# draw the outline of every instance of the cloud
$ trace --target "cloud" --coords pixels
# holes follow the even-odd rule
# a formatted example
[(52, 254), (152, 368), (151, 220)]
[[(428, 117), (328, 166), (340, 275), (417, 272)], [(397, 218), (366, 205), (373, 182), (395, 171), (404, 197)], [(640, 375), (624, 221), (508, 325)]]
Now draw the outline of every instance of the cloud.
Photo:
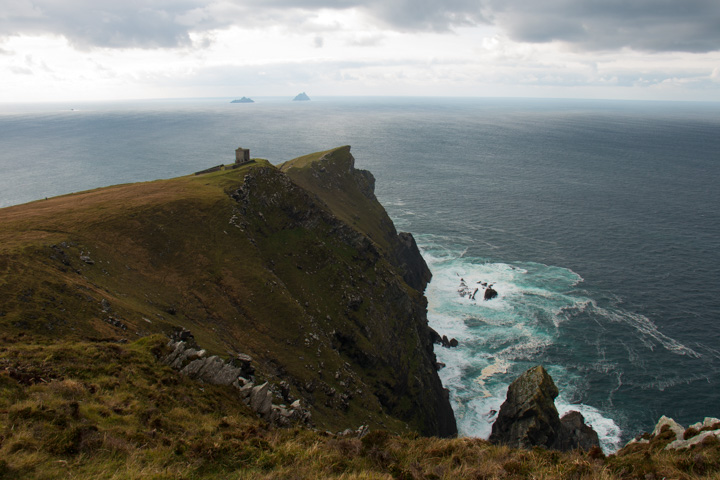
[(566, 42), (581, 50), (608, 50), (626, 48), (642, 51), (658, 52), (662, 51), (705, 52), (720, 50), (720, 2), (713, 0), (551, 0), (540, 2), (524, 0), (492, 0), (492, 20), (500, 26), (515, 40), (536, 43), (557, 41)]
[(163, 48), (190, 45), (189, 26), (181, 23), (182, 16), (201, 5), (199, 0), (128, 0), (118, 1), (96, 0), (65, 0), (61, 2), (54, 0), (8, 0), (8, 4), (3, 6), (3, 11), (0, 15), (0, 31), (5, 35), (40, 35), (49, 34), (65, 36), (75, 48), (86, 49), (92, 47), (126, 48), (130, 47), (149, 48)]
[[(720, 50), (720, 3), (716, 0), (509, 0), (122, 0), (5, 0), (0, 17), (0, 30), (5, 36), (51, 34), (64, 36), (75, 48), (86, 49), (95, 47), (156, 49), (189, 47), (194, 37), (205, 38), (204, 33), (229, 27), (250, 28), (281, 26), (290, 29), (296, 24), (309, 29), (314, 18), (324, 11), (355, 11), (362, 15), (367, 23), (382, 30), (447, 32), (464, 26), (493, 25), (517, 41), (532, 43), (563, 42), (578, 50), (612, 50), (625, 48), (653, 52), (667, 51), (700, 52)], [(327, 28), (343, 28), (343, 25), (328, 25)]]
[(11, 66), (7, 68), (12, 72), (12, 73), (20, 75), (33, 75), (33, 71), (30, 68), (18, 66)]

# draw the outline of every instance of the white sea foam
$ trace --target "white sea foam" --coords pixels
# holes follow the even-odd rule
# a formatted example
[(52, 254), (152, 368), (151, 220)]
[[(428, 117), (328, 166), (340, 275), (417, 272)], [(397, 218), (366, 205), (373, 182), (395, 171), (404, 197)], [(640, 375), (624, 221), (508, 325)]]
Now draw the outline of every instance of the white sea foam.
[[(525, 369), (540, 363), (546, 363), (546, 350), (555, 344), (562, 324), (594, 305), (591, 300), (573, 290), (583, 279), (571, 270), (531, 263), (515, 264), (485, 261), (467, 255), (467, 248), (450, 244), (447, 240), (423, 238), (423, 254), (433, 273), (433, 278), (426, 291), (429, 302), (429, 321), (439, 334), (458, 339), (459, 347), (450, 349), (442, 348), (435, 349), (439, 360), (448, 366), (439, 372), (443, 383), (451, 390), (451, 401), (456, 414), (460, 434), (488, 438), (498, 410), (505, 399), (508, 385)], [(606, 451), (614, 451), (620, 443), (620, 429), (613, 420), (596, 408), (588, 405), (573, 405), (566, 408), (579, 410), (596, 428)], [(545, 365), (566, 385), (578, 384), (569, 378), (568, 370), (562, 365)], [(482, 300), (482, 293), (490, 284), (498, 293), (498, 297), (488, 301)]]
[(592, 427), (597, 433), (600, 441), (601, 447), (606, 453), (611, 453), (617, 451), (621, 446), (621, 428), (611, 419), (602, 414), (598, 409), (588, 405), (580, 404), (569, 404), (564, 402), (560, 396), (556, 401), (558, 413), (562, 416), (570, 411), (578, 411), (583, 415), (586, 424)]
[(680, 355), (685, 355), (699, 359), (702, 355), (659, 331), (656, 325), (649, 319), (642, 315), (624, 311), (615, 311), (599, 307), (596, 303), (592, 302), (592, 307), (598, 314), (612, 322), (627, 324), (633, 328), (641, 335), (641, 339), (648, 348), (653, 349), (656, 342), (663, 346), (667, 350)]

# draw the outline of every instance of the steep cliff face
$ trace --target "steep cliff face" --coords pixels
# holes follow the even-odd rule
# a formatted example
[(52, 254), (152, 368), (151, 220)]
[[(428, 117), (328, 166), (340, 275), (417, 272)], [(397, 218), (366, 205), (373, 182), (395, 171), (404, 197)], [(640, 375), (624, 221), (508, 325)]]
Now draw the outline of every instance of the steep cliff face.
[[(404, 420), (423, 424), (422, 433), (447, 436), (456, 434), (456, 425), (447, 394), (440, 382), (436, 372), (432, 338), (427, 324), (426, 299), (421, 295), (432, 276), (410, 233), (398, 234), (391, 220), (374, 195), (375, 180), (370, 172), (355, 169), (349, 146), (340, 148), (299, 158), (281, 165), (280, 169), (305, 190), (314, 194), (322, 208), (351, 228), (341, 235), (346, 238), (354, 236), (366, 243), (359, 251), (372, 252), (371, 258), (366, 258), (365, 282), (371, 287), (370, 291), (355, 298), (354, 308), (359, 311), (362, 307), (368, 316), (363, 328), (353, 328), (351, 323), (335, 335), (341, 340), (341, 349), (348, 353), (357, 351), (357, 343), (368, 340), (375, 345), (373, 358), (361, 361), (368, 376), (374, 376), (377, 371), (395, 371), (398, 377), (392, 380), (377, 380), (374, 386), (384, 406)], [(345, 317), (352, 318), (351, 312), (345, 311)], [(385, 277), (383, 272), (388, 272), (391, 276)]]
[[(317, 427), (338, 430), (366, 425), (398, 431), (410, 428), (423, 434), (449, 436), (457, 432), (450, 405), (435, 370), (422, 293), (429, 272), (408, 237), (399, 236), (374, 196), (372, 176), (340, 161), (318, 174), (315, 185), (260, 160), (236, 169), (177, 179), (112, 187), (0, 210), (0, 328), (11, 338), (120, 340), (185, 328), (192, 331), (199, 345), (226, 358), (242, 353), (252, 355), (258, 379), (286, 385), (287, 398), (300, 400), (310, 411)], [(311, 189), (319, 185), (333, 185), (323, 196)], [(317, 162), (305, 158), (304, 166), (315, 173)], [(345, 193), (333, 199), (332, 191)]]
[(374, 194), (375, 179), (369, 171), (354, 168), (355, 160), (351, 153), (349, 145), (335, 149), (304, 156), (287, 162), (280, 167), (293, 181), (318, 197), (325, 209), (372, 240), (384, 253), (386, 258), (400, 271), (407, 284), (422, 293), (431, 278), (431, 273), (420, 253), (413, 237), (408, 233), (398, 233), (389, 217)]

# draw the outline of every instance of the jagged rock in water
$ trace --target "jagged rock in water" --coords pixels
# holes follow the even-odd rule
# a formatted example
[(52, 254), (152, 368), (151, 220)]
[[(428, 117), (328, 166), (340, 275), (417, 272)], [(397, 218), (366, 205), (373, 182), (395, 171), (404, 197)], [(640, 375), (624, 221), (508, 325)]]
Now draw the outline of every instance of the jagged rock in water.
[(458, 346), (459, 342), (454, 338), (450, 339), (445, 335), (444, 334), (440, 340), (440, 343), (443, 347), (448, 348), (453, 348)]
[(585, 450), (589, 450), (594, 446), (599, 446), (599, 438), (597, 433), (590, 427), (584, 423), (584, 417), (580, 412), (574, 411), (570, 411), (563, 416), (560, 420), (563, 427), (564, 433), (562, 440), (561, 450), (569, 450), (575, 448), (581, 448)]
[(560, 419), (554, 401), (559, 392), (552, 379), (541, 365), (527, 370), (510, 385), (506, 400), (502, 405), (497, 419), (493, 425), (490, 439), (492, 443), (505, 445), (516, 448), (531, 448), (537, 446), (559, 450), (567, 450), (579, 447), (586, 448), (599, 444), (596, 433), (594, 437), (589, 432), (591, 428), (582, 423), (582, 416), (573, 415), (566, 420), (566, 426)]
[(484, 295), (484, 300), (490, 300), (495, 298), (498, 296), (498, 292), (494, 289), (490, 287), (489, 287), (485, 290)]
[(430, 335), (430, 338), (433, 344), (441, 344), (442, 342), (442, 338), (439, 333), (432, 328), (428, 326), (428, 331)]

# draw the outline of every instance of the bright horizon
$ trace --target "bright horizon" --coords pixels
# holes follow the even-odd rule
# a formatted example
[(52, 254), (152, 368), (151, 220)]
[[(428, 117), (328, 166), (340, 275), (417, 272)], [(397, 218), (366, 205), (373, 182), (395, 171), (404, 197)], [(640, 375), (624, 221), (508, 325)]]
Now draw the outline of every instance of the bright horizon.
[(692, 101), (720, 101), (720, 3), (706, 0), (661, 1), (637, 0), (630, 4), (591, 0), (557, 0), (545, 5), (525, 0), (452, 0), (415, 2), (408, 0), (247, 0), (243, 1), (221, 0), (137, 0), (125, 3), (79, 0), (64, 4), (51, 0), (11, 0), (0, 15), (0, 103), (105, 101), (186, 98), (293, 97), (304, 90), (311, 97), (344, 96), (512, 97)]

